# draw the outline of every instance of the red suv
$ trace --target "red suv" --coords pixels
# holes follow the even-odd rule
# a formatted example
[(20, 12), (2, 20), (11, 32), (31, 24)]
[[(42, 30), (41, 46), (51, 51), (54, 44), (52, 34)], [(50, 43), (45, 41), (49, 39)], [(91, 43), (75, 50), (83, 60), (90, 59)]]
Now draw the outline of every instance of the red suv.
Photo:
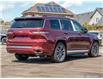
[(82, 27), (78, 22), (72, 19), (67, 18), (63, 17), (21, 17), (14, 19), (14, 20), (9, 31), (8, 30), (7, 39), (7, 51), (10, 53), (14, 53), (16, 58), (21, 61), (22, 60), (26, 60), (31, 56), (42, 56), (49, 57), (56, 62), (63, 62), (65, 59), (67, 54), (82, 53), (88, 53), (89, 56), (93, 57), (98, 56), (99, 52), (99, 42), (97, 38), (97, 37), (88, 33), (86, 28)]

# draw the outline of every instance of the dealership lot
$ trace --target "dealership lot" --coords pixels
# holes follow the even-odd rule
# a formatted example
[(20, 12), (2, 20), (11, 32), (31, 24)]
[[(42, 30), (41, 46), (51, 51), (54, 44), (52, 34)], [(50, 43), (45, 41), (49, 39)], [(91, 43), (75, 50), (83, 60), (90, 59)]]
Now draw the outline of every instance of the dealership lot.
[(0, 45), (1, 57), (0, 56), (1, 60), (1, 77), (103, 77), (103, 46), (100, 47), (100, 55), (99, 57), (91, 58), (85, 55), (86, 56), (82, 55), (68, 56), (68, 57), (65, 62), (61, 63), (52, 63), (50, 60), (41, 58), (42, 59), (36, 58), (31, 58), (26, 61), (20, 62), (16, 60), (13, 54), (11, 54), (7, 53), (6, 48), (5, 50), (6, 46), (4, 45)]

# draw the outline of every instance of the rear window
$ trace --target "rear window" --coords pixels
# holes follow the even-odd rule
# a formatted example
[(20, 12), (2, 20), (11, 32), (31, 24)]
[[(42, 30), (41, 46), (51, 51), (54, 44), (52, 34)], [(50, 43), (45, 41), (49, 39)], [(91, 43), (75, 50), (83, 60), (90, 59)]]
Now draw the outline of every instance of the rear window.
[(16, 20), (12, 23), (11, 28), (42, 28), (44, 23), (44, 20), (42, 19), (34, 19), (32, 20), (28, 19), (30, 20), (26, 19), (24, 20), (22, 19), (18, 20)]

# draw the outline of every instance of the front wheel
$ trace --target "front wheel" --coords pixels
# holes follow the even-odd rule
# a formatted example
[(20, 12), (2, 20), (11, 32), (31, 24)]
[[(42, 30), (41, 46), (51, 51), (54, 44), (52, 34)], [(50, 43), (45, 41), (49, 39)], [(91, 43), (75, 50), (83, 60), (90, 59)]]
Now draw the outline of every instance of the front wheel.
[(29, 56), (24, 54), (15, 54), (16, 59), (18, 59), (20, 61), (27, 60)]
[(52, 58), (53, 61), (59, 63), (64, 61), (66, 57), (66, 46), (61, 42), (57, 43), (57, 44), (54, 50), (54, 52)]
[(99, 54), (99, 46), (98, 42), (94, 42), (92, 45), (90, 52), (87, 54), (91, 57), (97, 57)]

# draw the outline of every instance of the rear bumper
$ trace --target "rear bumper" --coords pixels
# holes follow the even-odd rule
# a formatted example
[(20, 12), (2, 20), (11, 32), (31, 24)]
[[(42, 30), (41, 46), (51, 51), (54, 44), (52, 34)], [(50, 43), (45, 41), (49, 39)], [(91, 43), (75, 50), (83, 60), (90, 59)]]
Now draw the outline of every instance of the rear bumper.
[(54, 48), (54, 44), (53, 43), (43, 42), (41, 43), (32, 43), (32, 45), (26, 44), (20, 44), (22, 43), (18, 44), (12, 43), (7, 43), (7, 49), (8, 53), (12, 53), (23, 54), (27, 54), (40, 55), (48, 55), (48, 56), (52, 55), (52, 53), (54, 49), (52, 48)]

